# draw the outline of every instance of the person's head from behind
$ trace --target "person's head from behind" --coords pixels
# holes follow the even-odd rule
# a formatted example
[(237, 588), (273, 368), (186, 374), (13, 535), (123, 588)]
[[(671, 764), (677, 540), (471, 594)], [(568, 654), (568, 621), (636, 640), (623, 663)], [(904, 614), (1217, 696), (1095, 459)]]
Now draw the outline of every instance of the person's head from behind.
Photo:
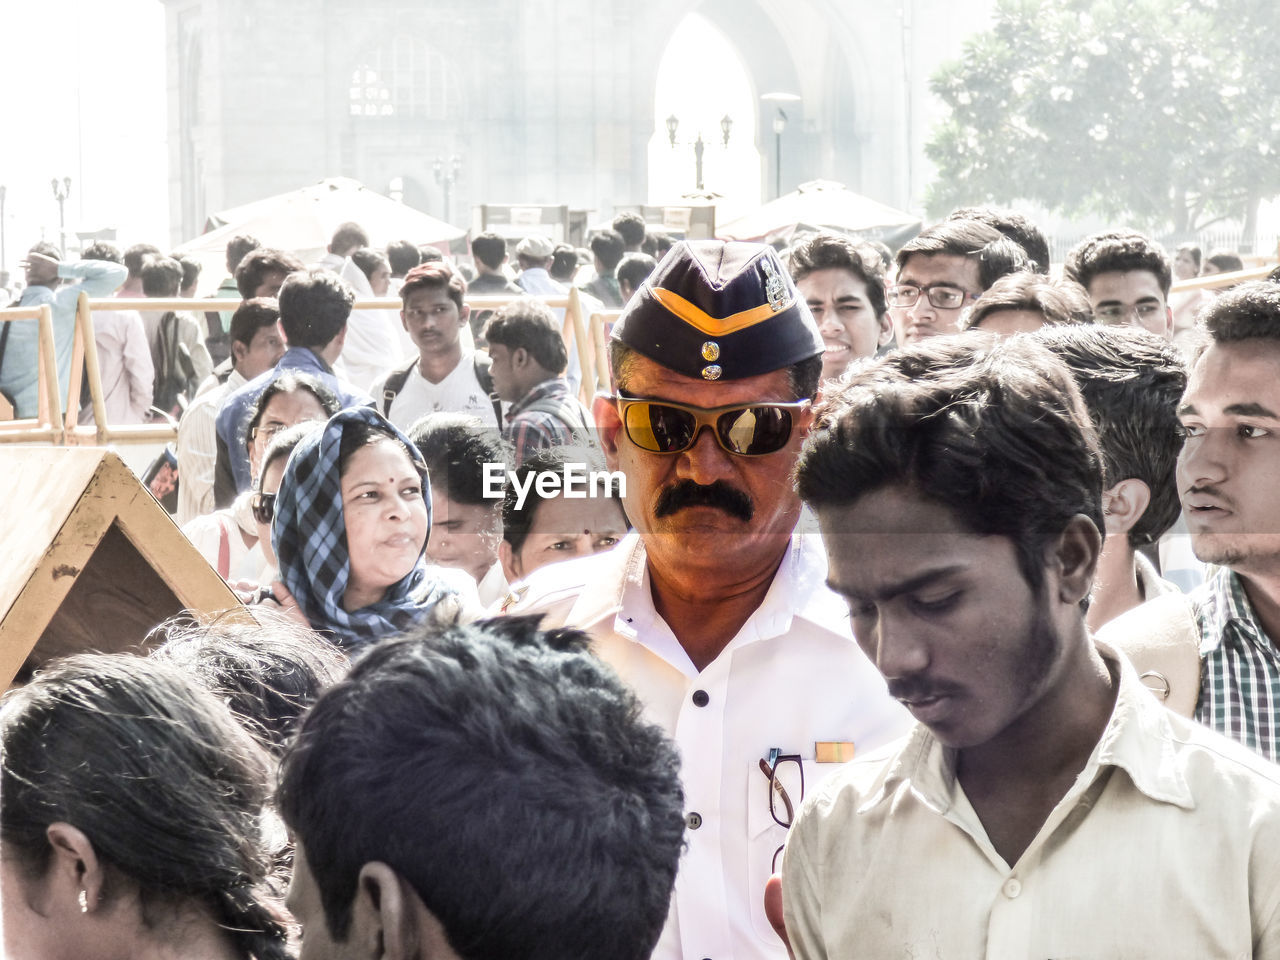
[(577, 252), (574, 247), (566, 243), (560, 243), (555, 246), (552, 256), (552, 262), (548, 272), (552, 278), (567, 284), (572, 282), (579, 267)]
[(930, 342), (856, 365), (822, 408), (796, 470), (799, 494), (816, 512), (829, 558), (829, 584), (848, 601), (855, 637), (889, 683), (889, 689), (947, 746), (960, 748), (989, 743), (1014, 728), (1088, 652), (1084, 613), (1101, 544), (1103, 525), (1101, 456), (1088, 414), (1066, 366), (1032, 338), (956, 338)]
[(410, 240), (397, 240), (388, 242), (385, 252), (391, 271), (391, 276), (398, 279), (403, 278), (408, 271), (419, 265), (422, 261), (418, 247)]
[(548, 237), (534, 235), (522, 239), (516, 247), (517, 260), (522, 271), (534, 269), (545, 269), (549, 268), (554, 251), (554, 245)]
[(1173, 265), (1173, 277), (1178, 280), (1185, 280), (1194, 278), (1200, 275), (1202, 263), (1202, 250), (1196, 243), (1185, 243), (1178, 246), (1176, 250)]
[(492, 232), (485, 232), (476, 236), (471, 243), (472, 255), (478, 266), (482, 265), (490, 272), (498, 272), (507, 258), (506, 240), (500, 235)]
[(342, 645), (359, 645), (405, 628), (427, 609), (414, 598), (426, 574), (422, 559), (430, 525), (430, 495), (421, 456), (402, 433), (369, 407), (352, 407), (333, 415), (322, 429), (304, 436), (289, 455), (274, 505), (272, 539), (282, 581), (314, 628), (331, 632)]
[(442, 261), (446, 259), (440, 248), (432, 244), (420, 244), (418, 248), (420, 260), (420, 264), (424, 264)]
[(178, 955), (184, 949), (249, 960), (285, 960), (288, 931), (263, 886), (271, 863), (263, 829), (271, 762), (220, 701), (174, 666), (129, 655), (82, 654), (43, 667), (27, 685), (10, 691), (0, 703), (0, 894), (3, 902), (5, 956), (38, 959)]
[[(558, 446), (536, 451), (515, 470), (515, 482), (508, 482), (502, 510), (502, 542), (499, 555), (507, 581), (512, 583), (549, 564), (585, 556), (611, 549), (625, 534), (628, 527), (616, 478), (608, 474), (603, 458), (596, 449), (582, 446)], [(567, 477), (566, 471), (576, 471), (586, 496), (565, 496), (562, 489), (539, 488), (535, 478), (545, 474)]]
[(466, 283), (459, 271), (446, 261), (432, 261), (416, 267), (407, 274), (399, 292), (402, 302), (401, 319), (404, 329), (423, 355), (442, 356), (461, 351), (460, 335), (470, 316), (470, 306), (465, 303)]
[(116, 245), (108, 241), (99, 240), (92, 243), (84, 249), (81, 255), (82, 259), (104, 261), (123, 264), (123, 254)]
[(492, 361), (490, 372), (495, 392), (500, 399), (509, 402), (518, 401), (539, 384), (549, 379), (562, 376), (567, 368), (568, 354), (554, 314), (542, 301), (528, 297), (523, 297), (498, 310), (488, 323), (484, 334)]
[(1242, 258), (1234, 251), (1219, 249), (1211, 252), (1205, 259), (1202, 268), (1202, 275), (1207, 276), (1244, 270), (1244, 264)]
[(497, 561), (502, 537), (503, 495), (489, 496), (491, 485), (486, 482), (486, 464), (495, 465), (503, 479), (510, 460), (510, 451), (499, 431), (473, 416), (455, 413), (438, 413), (425, 416), (413, 425), (409, 435), (424, 460), (433, 491), (433, 523), (426, 556), (437, 565), (464, 570), (479, 583)]
[(42, 241), (29, 248), (29, 253), (39, 256), (30, 256), (22, 262), (25, 281), (28, 286), (46, 286), (54, 289), (60, 281), (58, 274), (58, 263), (61, 259), (61, 253), (58, 247), (50, 243)]
[(624, 304), (629, 301), (641, 285), (656, 268), (658, 262), (652, 257), (643, 253), (628, 253), (619, 264), (616, 273), (620, 291)]
[(358, 223), (352, 222), (346, 222), (339, 225), (336, 229), (327, 248), (329, 253), (342, 257), (349, 257), (356, 249), (370, 246), (369, 234)]
[(257, 238), (247, 234), (240, 234), (232, 238), (227, 244), (226, 251), (225, 263), (228, 274), (234, 278), (239, 265), (247, 254), (261, 247), (261, 243)]
[(338, 397), (323, 381), (305, 372), (289, 370), (282, 373), (266, 386), (246, 412), (247, 424), (245, 435), (252, 476), (256, 478), (260, 476), (265, 451), (274, 438), (285, 429), (304, 422), (325, 422), (340, 409)]
[(928, 228), (897, 251), (897, 280), (888, 287), (887, 294), (896, 340), (899, 346), (907, 346), (933, 336), (955, 334), (961, 330), (964, 310), (1000, 277), (1027, 268), (1028, 262), (1024, 250), (993, 227), (975, 220), (948, 220)]
[(1004, 336), (1038, 330), (1045, 326), (1065, 324), (1071, 325), (1092, 324), (1092, 311), (1086, 294), (1080, 285), (1070, 280), (1051, 281), (1039, 273), (1019, 272), (998, 279), (975, 303), (968, 317), (965, 329)]
[(179, 296), (183, 298), (194, 298), (202, 269), (202, 263), (190, 256), (175, 252), (170, 257), (178, 262), (182, 270), (182, 278), (179, 290)]
[(1185, 438), (1177, 469), (1177, 482), (1197, 558), (1227, 567), (1245, 576), (1274, 577), (1280, 569), (1280, 501), (1275, 494), (1280, 482), (1280, 285), (1260, 280), (1241, 284), (1215, 299), (1200, 313), (1199, 322), (1208, 334), (1208, 344), (1193, 362), (1179, 414)]
[(251, 380), (275, 366), (286, 350), (279, 324), (279, 307), (273, 298), (254, 298), (243, 301), (232, 315), (230, 326), (231, 356), (235, 368), (245, 380)]
[(594, 257), (596, 273), (601, 276), (609, 276), (613, 274), (626, 251), (625, 245), (622, 237), (615, 230), (607, 230), (597, 234), (590, 239), (590, 247)]
[(392, 274), (392, 269), (387, 257), (381, 252), (365, 246), (352, 252), (350, 256), (351, 260), (361, 271), (369, 282), (372, 291), (375, 296), (380, 297), (387, 295)]
[(343, 653), (308, 629), (281, 617), (264, 622), (227, 614), (207, 624), (180, 616), (156, 629), (156, 639), (164, 641), (149, 656), (172, 665), (226, 703), (242, 726), (273, 756), (279, 759), (299, 727), (302, 716), (324, 689), (344, 676), (348, 663)]
[(278, 802), (299, 846), (287, 905), (304, 926), (302, 956), (363, 956), (363, 945), (376, 943), (385, 960), (431, 957), (524, 960), (640, 960), (649, 956), (663, 927), (683, 841), (683, 801), (675, 749), (658, 728), (643, 720), (638, 702), (609, 669), (588, 652), (586, 635), (570, 630), (537, 631), (537, 619), (514, 616), (383, 642), (357, 661), (348, 676), (321, 694), (284, 762)]
[(1166, 303), (1172, 280), (1172, 268), (1164, 249), (1145, 235), (1130, 231), (1115, 231), (1089, 236), (1069, 252), (1064, 263), (1064, 276), (1081, 284), (1088, 294), (1098, 323), (1109, 325), (1134, 324), (1170, 340), (1173, 332), (1173, 315)]
[(151, 244), (139, 243), (131, 246), (126, 249), (123, 256), (123, 262), (128, 271), (127, 282), (140, 282), (143, 268), (148, 260), (163, 257), (159, 248)]
[(618, 214), (611, 223), (612, 228), (623, 240), (626, 252), (631, 253), (640, 252), (646, 239), (647, 229), (645, 221), (639, 214), (629, 211)]
[(804, 239), (790, 250), (788, 263), (791, 274), (822, 334), (825, 347), (823, 358), (823, 380), (838, 378), (853, 360), (873, 355), (893, 337), (893, 326), (887, 310), (884, 280), (877, 253), (844, 237), (831, 234), (818, 234)]
[(149, 298), (174, 298), (178, 296), (183, 278), (183, 268), (179, 262), (169, 257), (154, 256), (147, 259), (141, 267), (140, 276), (144, 295)]
[(287, 461), (295, 448), (302, 440), (321, 428), (323, 421), (306, 420), (283, 429), (274, 435), (263, 452), (250, 502), (250, 506), (258, 532), (258, 544), (266, 562), (273, 567), (278, 566), (272, 543), (272, 524), (275, 513), (275, 505)]
[(244, 300), (259, 297), (276, 298), (286, 278), (292, 273), (306, 270), (305, 265), (295, 256), (284, 251), (268, 248), (255, 248), (243, 256), (234, 273), (237, 289)]
[(1029, 260), (1028, 269), (1035, 273), (1048, 276), (1050, 266), (1050, 254), (1047, 241), (1040, 229), (1019, 212), (985, 207), (958, 208), (948, 215), (947, 220), (975, 220), (989, 225), (1022, 248)]
[(1154, 543), (1176, 523), (1180, 510), (1175, 472), (1183, 436), (1176, 412), (1188, 379), (1181, 355), (1167, 340), (1138, 328), (1091, 325), (1060, 325), (1042, 329), (1035, 337), (1065, 362), (1072, 373), (1097, 432), (1103, 460), (1105, 485), (1103, 500), (1108, 549), (1134, 550)]
[(340, 355), (345, 339), (347, 324), (355, 298), (350, 286), (336, 274), (321, 268), (294, 272), (286, 277), (277, 297), (281, 327), (291, 348), (305, 347), (331, 363)]

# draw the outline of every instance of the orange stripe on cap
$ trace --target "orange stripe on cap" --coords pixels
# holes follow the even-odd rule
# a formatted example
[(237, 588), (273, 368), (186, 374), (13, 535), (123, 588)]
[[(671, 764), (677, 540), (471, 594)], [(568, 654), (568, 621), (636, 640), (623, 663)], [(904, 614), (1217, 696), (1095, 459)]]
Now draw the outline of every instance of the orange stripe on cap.
[(722, 318), (715, 318), (673, 291), (655, 286), (652, 290), (655, 299), (667, 310), (705, 335), (715, 337), (723, 337), (761, 322), (792, 306), (795, 299), (789, 298), (776, 307), (768, 303)]

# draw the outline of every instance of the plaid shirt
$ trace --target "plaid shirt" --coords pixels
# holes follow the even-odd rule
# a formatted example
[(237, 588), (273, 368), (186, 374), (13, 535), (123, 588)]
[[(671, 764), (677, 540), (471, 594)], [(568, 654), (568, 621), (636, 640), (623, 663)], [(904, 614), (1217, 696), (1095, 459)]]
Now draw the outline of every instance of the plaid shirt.
[(1195, 718), (1276, 762), (1280, 756), (1280, 653), (1263, 631), (1238, 575), (1223, 567), (1192, 595), (1200, 635), (1201, 687)]
[(591, 434), (592, 419), (585, 407), (573, 396), (570, 386), (565, 378), (553, 378), (542, 382), (513, 404), (508, 413), (504, 436), (513, 446), (516, 466), (538, 450), (558, 445), (573, 444), (593, 445)]

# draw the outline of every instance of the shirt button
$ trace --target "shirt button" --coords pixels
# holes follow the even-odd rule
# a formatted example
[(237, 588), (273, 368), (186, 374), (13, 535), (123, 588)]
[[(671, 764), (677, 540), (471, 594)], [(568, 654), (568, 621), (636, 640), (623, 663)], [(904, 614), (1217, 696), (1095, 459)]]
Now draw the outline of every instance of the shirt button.
[(699, 813), (695, 812), (691, 812), (687, 816), (686, 820), (688, 828), (691, 830), (698, 830), (702, 824), (703, 819)]
[(709, 702), (709, 696), (706, 691), (699, 689), (692, 694), (692, 701), (695, 706), (700, 707), (705, 707)]
[(1016, 898), (1020, 895), (1022, 888), (1020, 881), (1015, 878), (1011, 878), (1004, 883), (1002, 890), (1005, 896), (1010, 899)]

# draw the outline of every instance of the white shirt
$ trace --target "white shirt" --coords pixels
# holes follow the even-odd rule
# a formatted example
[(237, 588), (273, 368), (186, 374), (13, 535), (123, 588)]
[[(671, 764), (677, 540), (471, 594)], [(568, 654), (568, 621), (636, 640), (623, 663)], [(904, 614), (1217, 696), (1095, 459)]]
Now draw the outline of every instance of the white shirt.
[[(475, 374), (473, 353), (464, 352), (456, 367), (439, 383), (433, 384), (424, 377), (415, 363), (403, 387), (392, 403), (387, 418), (400, 429), (406, 431), (422, 416), (435, 412), (458, 412), (476, 416), (492, 427), (499, 427), (489, 396), (481, 386)], [(379, 413), (384, 409), (383, 393), (389, 373), (377, 379), (370, 390)]]
[(1098, 643), (1120, 684), (1111, 718), (1084, 769), (1014, 865), (999, 856), (954, 774), (954, 751), (945, 748), (921, 725), (899, 747), (851, 764), (808, 797), (791, 832), (784, 860), (783, 883), (787, 931), (798, 960), (825, 958), (1143, 958), (1214, 960), (1280, 958), (1280, 769), (1220, 735), (1168, 711), (1143, 686), (1130, 662)]
[(215, 507), (213, 490), (215, 475), (217, 445), (216, 418), (223, 400), (247, 381), (234, 367), (226, 382), (199, 394), (193, 404), (187, 408), (179, 424), (176, 451), (179, 467), (178, 507), (175, 521), (181, 526), (201, 515), (211, 513)]
[(794, 535), (765, 599), (719, 656), (699, 673), (653, 603), (643, 542), (634, 532), (610, 552), (542, 568), (531, 573), (524, 598), (510, 613), (546, 612), (543, 629), (568, 624), (591, 634), (594, 648), (638, 694), (647, 716), (674, 739), (681, 753), (688, 826), (686, 844), (667, 923), (653, 957), (657, 960), (713, 958), (717, 960), (785, 960), (787, 952), (764, 916), (762, 900), (775, 852), (787, 833), (775, 823), (769, 807), (769, 780), (758, 767), (772, 748), (802, 757), (807, 792), (842, 765), (814, 762), (817, 742), (852, 743), (859, 754), (893, 740), (910, 728), (910, 715), (889, 697), (882, 677), (852, 639), (846, 603), (825, 586), (826, 556), (818, 534)]
[[(250, 492), (239, 495), (232, 507), (196, 518), (181, 527), (181, 531), (215, 570), (227, 580), (244, 579), (259, 583), (270, 583), (269, 579), (262, 579), (267, 574), (275, 575), (263, 554), (257, 538), (258, 530), (249, 507)], [(226, 572), (219, 569), (219, 560), (224, 543), (227, 551), (228, 563)], [(255, 541), (251, 546), (246, 546), (241, 530)]]
[[(98, 311), (93, 316), (94, 332), (105, 409), (108, 425), (142, 424), (152, 403), (155, 372), (146, 330), (138, 311)], [(80, 411), (79, 424), (94, 424), (93, 408), (90, 403)]]
[[(402, 367), (418, 352), (404, 331), (398, 310), (353, 310), (349, 317), (341, 357), (348, 381), (363, 390), (369, 390), (371, 385), (391, 369)], [(357, 300), (376, 299), (365, 273), (348, 257), (337, 272), (352, 286)]]

